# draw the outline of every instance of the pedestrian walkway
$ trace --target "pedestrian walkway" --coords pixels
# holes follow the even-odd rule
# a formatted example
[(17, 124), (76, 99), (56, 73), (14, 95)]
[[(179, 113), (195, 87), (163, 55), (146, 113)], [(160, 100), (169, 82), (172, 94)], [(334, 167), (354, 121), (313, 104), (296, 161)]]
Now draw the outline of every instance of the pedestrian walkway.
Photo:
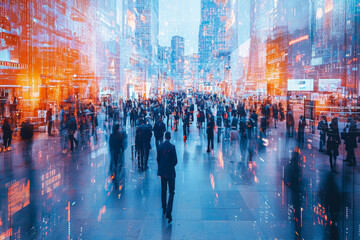
[[(72, 154), (62, 154), (58, 137), (45, 137), (38, 135), (35, 139), (30, 160), (25, 162), (20, 142), (15, 143), (13, 151), (1, 153), (0, 176), (0, 234), (6, 234), (11, 228), (12, 238), (19, 236), (23, 239), (76, 239), (260, 239), (272, 238), (293, 239), (299, 236), (306, 239), (328, 239), (329, 234), (337, 231), (341, 239), (345, 238), (352, 239), (358, 238), (360, 209), (359, 204), (359, 168), (351, 168), (343, 164), (341, 155), (337, 163), (339, 174), (331, 174), (328, 156), (319, 152), (317, 136), (307, 134), (308, 139), (301, 149), (301, 155), (297, 170), (290, 168), (290, 160), (297, 144), (295, 139), (286, 139), (283, 126), (271, 130), (263, 141), (253, 139), (244, 144), (239, 141), (227, 141), (215, 142), (214, 151), (206, 154), (207, 146), (206, 129), (201, 130), (200, 134), (193, 122), (187, 142), (184, 144), (182, 131), (172, 132), (172, 142), (176, 146), (178, 161), (172, 224), (168, 224), (162, 214), (160, 194), (160, 180), (157, 174), (155, 143), (153, 139), (148, 171), (140, 173), (137, 169), (137, 161), (132, 160), (130, 147), (134, 142), (134, 128), (127, 128), (129, 142), (119, 188), (115, 189), (108, 174), (109, 160), (107, 136), (103, 133), (98, 144), (82, 150), (78, 149)], [(295, 184), (292, 176), (299, 176), (300, 182)], [(335, 199), (328, 199), (327, 194), (330, 190)]]

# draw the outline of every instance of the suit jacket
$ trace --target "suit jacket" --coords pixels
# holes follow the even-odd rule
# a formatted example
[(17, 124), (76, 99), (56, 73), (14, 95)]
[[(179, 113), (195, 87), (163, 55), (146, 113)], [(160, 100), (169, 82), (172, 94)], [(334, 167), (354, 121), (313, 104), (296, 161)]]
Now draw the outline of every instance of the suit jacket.
[(164, 177), (171, 178), (176, 176), (175, 167), (177, 164), (177, 156), (175, 146), (168, 141), (165, 141), (164, 143), (159, 146), (158, 155), (157, 154), (158, 170), (158, 176)]

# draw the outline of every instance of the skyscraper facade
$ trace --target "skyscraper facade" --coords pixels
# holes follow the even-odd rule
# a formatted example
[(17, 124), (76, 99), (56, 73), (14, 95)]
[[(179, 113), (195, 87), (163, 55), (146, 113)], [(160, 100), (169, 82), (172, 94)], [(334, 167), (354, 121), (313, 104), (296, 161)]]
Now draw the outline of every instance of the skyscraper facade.
[(173, 36), (171, 42), (171, 66), (172, 72), (175, 77), (174, 80), (175, 80), (174, 87), (176, 89), (180, 88), (183, 84), (184, 70), (184, 55), (185, 51), (184, 38), (179, 36)]

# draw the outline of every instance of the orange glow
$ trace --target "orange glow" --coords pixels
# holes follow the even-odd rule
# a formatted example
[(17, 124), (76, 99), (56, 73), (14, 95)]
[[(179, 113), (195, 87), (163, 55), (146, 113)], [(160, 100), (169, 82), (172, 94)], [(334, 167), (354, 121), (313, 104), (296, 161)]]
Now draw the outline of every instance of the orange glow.
[(214, 178), (213, 174), (211, 172), (210, 174), (210, 178), (212, 189), (214, 190), (215, 185)]
[(0, 236), (0, 238), (1, 240), (5, 239), (10, 238), (11, 235), (12, 237), (12, 228), (8, 229), (5, 233), (4, 231)]
[(8, 206), (9, 216), (11, 216), (25, 207), (30, 204), (30, 181), (29, 179), (26, 183), (25, 179), (21, 179), (20, 181), (17, 181), (10, 186), (8, 190)]
[(135, 15), (132, 11), (128, 10), (128, 25), (132, 30), (133, 31), (135, 30), (136, 26), (135, 19)]
[(68, 206), (64, 209), (68, 210), (68, 217), (67, 221), (70, 222), (70, 202), (68, 202)]
[(330, 12), (333, 10), (334, 4), (333, 6), (333, 1), (331, 0), (326, 0), (325, 5), (325, 14)]
[(98, 221), (101, 221), (101, 215), (103, 215), (106, 211), (106, 207), (104, 206), (100, 209), (98, 217)]
[(290, 41), (289, 44), (290, 46), (294, 44), (298, 43), (302, 41), (307, 40), (310, 38), (308, 37), (310, 36), (306, 35), (304, 36), (303, 36), (294, 40)]
[(222, 151), (219, 151), (218, 156), (218, 162), (219, 168), (220, 166), (223, 170), (224, 168), (224, 163)]

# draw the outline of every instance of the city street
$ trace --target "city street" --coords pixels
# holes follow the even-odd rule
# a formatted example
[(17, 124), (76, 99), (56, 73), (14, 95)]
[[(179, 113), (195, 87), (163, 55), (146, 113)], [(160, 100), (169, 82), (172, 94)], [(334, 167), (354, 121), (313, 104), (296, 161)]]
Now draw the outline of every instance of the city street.
[(360, 186), (359, 167), (353, 168), (346, 165), (343, 160), (346, 153), (342, 144), (337, 163), (338, 173), (331, 173), (328, 156), (318, 151), (318, 135), (306, 134), (306, 143), (301, 147), (299, 159), (292, 167), (290, 160), (297, 144), (296, 138), (286, 139), (285, 134), (285, 123), (281, 121), (279, 129), (270, 128), (266, 139), (253, 139), (246, 141), (215, 140), (214, 152), (206, 153), (207, 142), (206, 130), (202, 128), (200, 136), (194, 122), (191, 126), (191, 132), (186, 144), (183, 140), (182, 127), (176, 132), (170, 130), (173, 136), (170, 142), (175, 143), (178, 159), (173, 216), (173, 222), (169, 225), (162, 213), (160, 193), (160, 180), (157, 174), (156, 152), (154, 138), (152, 138), (148, 172), (137, 171), (137, 160), (132, 160), (131, 146), (134, 142), (135, 129), (128, 126), (127, 130), (129, 143), (123, 168), (119, 169), (119, 189), (115, 188), (108, 173), (109, 161), (108, 137), (100, 126), (98, 145), (91, 144), (87, 147), (78, 147), (73, 154), (61, 152), (59, 136), (49, 137), (44, 133), (37, 133), (34, 138), (31, 154), (27, 155), (23, 148), (23, 142), (15, 140), (12, 151), (1, 153), (0, 168), (0, 239), (103, 239), (264, 239), (268, 238), (289, 239), (299, 238), (312, 239), (359, 239), (358, 228), (360, 221), (360, 208), (358, 203), (360, 199)]

